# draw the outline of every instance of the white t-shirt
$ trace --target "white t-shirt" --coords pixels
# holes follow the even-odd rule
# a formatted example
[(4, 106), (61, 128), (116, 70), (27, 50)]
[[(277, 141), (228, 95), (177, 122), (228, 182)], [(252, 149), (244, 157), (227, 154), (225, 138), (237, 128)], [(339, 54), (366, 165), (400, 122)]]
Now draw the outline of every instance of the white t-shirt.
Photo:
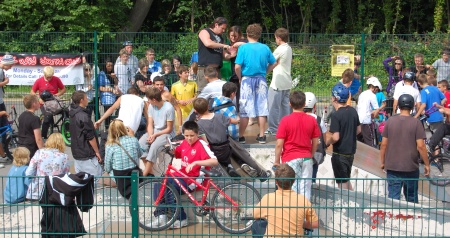
[(123, 121), (124, 125), (129, 127), (135, 132), (136, 132), (138, 128), (141, 121), (143, 109), (144, 107), (144, 100), (140, 97), (135, 95), (129, 94), (125, 94), (120, 97), (121, 102), (120, 104), (120, 108), (118, 118), (119, 119)]
[(437, 60), (431, 65), (434, 66), (432, 67), (437, 69), (437, 80), (438, 82), (447, 78), (450, 74), (450, 60), (449, 60), (446, 62), (444, 62), (442, 58)]
[(357, 110), (359, 118), (360, 123), (363, 124), (371, 124), (371, 115), (372, 111), (379, 108), (376, 96), (371, 90), (366, 90), (360, 94), (358, 101)]
[(273, 70), (273, 75), (270, 87), (277, 90), (288, 90), (292, 88), (291, 66), (292, 60), (292, 48), (286, 43), (279, 45), (273, 53), (274, 57), (279, 63)]
[[(405, 85), (402, 83), (398, 83), (396, 86), (395, 91), (393, 97), (396, 100), (398, 100), (400, 96), (404, 94), (408, 94), (412, 96), (414, 98), (414, 102), (416, 103), (420, 103), (421, 101), (421, 96), (419, 90), (415, 88), (411, 85)], [(400, 109), (397, 109), (397, 113), (400, 113)], [(415, 111), (415, 109), (413, 109), (412, 113), (416, 112)]]

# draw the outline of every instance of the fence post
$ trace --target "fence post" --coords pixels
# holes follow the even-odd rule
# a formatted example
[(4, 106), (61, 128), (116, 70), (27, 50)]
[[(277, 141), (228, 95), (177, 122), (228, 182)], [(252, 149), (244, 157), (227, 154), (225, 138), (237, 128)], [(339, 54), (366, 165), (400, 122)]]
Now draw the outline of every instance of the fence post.
[(361, 37), (362, 37), (361, 42), (361, 66), (360, 79), (361, 83), (362, 91), (364, 91), (364, 77), (365, 55), (365, 34), (363, 31)]
[(130, 200), (132, 224), (132, 237), (135, 238), (139, 237), (139, 233), (138, 212), (138, 194), (139, 178), (138, 171), (134, 170), (131, 175), (131, 183), (132, 195)]
[(99, 80), (98, 75), (99, 73), (97, 69), (98, 69), (98, 57), (97, 52), (98, 44), (97, 39), (98, 41), (97, 35), (97, 31), (94, 31), (94, 48), (93, 52), (94, 60), (94, 65), (93, 70), (94, 68), (95, 87), (95, 94), (94, 101), (95, 109), (94, 107), (95, 118), (96, 122), (99, 118)]

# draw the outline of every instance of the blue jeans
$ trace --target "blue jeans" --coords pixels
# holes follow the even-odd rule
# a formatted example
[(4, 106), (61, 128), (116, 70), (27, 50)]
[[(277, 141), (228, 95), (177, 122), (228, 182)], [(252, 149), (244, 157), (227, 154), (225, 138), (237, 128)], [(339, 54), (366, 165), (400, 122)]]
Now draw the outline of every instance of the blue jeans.
[(403, 188), (403, 193), (407, 201), (410, 202), (418, 203), (418, 186), (419, 170), (414, 171), (410, 172), (402, 172), (387, 170), (388, 188), (388, 197), (394, 199), (400, 200), (400, 195)]
[(266, 219), (256, 219), (253, 223), (251, 227), (252, 235), (252, 237), (257, 238), (262, 238), (264, 235), (266, 231), (268, 223)]
[[(173, 214), (177, 205), (173, 194), (168, 192), (167, 188), (164, 195), (159, 204), (161, 206), (157, 207), (155, 211), (154, 212), (154, 216), (157, 217), (157, 216), (166, 214), (170, 211), (171, 214)], [(180, 187), (175, 181), (173, 178), (168, 178), (167, 182), (173, 185), (180, 195), (184, 194), (184, 192)], [(153, 200), (155, 201), (158, 197), (161, 186), (162, 185), (158, 185), (154, 187), (154, 191), (153, 192), (154, 196)], [(187, 216), (183, 208), (184, 207), (181, 207), (180, 215), (178, 219), (176, 220), (183, 220), (187, 219)], [(190, 191), (190, 190), (187, 186), (187, 184), (182, 178), (178, 178), (179, 182)], [(172, 206), (174, 207), (164, 207), (166, 208), (160, 207), (163, 205), (168, 205), (170, 204), (174, 205)]]

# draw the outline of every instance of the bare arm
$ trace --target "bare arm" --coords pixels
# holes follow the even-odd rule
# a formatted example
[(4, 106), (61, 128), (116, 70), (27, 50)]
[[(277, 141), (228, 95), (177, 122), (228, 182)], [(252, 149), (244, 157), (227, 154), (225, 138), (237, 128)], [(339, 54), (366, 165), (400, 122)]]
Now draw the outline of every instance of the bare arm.
[(204, 45), (208, 48), (221, 48), (228, 49), (229, 47), (229, 46), (224, 44), (215, 42), (210, 39), (210, 36), (207, 30), (203, 29), (205, 30), (200, 31), (199, 36), (200, 39)]
[(269, 65), (266, 71), (266, 74), (270, 73), (275, 67), (277, 64), (278, 63), (274, 63), (274, 64)]
[(426, 108), (426, 104), (425, 103), (421, 103), (421, 104), (415, 116), (413, 117), (418, 118), (420, 116), (425, 109)]
[(392, 113), (393, 115), (396, 114), (397, 110), (398, 102), (398, 100), (394, 99), (393, 105), (393, 109)]
[(236, 75), (238, 78), (241, 83), (242, 78), (241, 65), (237, 64), (235, 64), (235, 71)]
[(4, 81), (2, 82), (0, 82), (0, 87), (2, 87), (8, 84), (9, 83), (9, 79), (8, 76), (7, 78), (5, 74)]
[(44, 147), (44, 143), (42, 137), (40, 128), (33, 130), (36, 143), (39, 149), (43, 148)]
[(102, 161), (99, 151), (99, 150), (96, 138), (95, 137), (90, 140), (89, 139), (89, 143), (93, 149), (95, 153), (99, 163), (103, 162)]
[(319, 140), (319, 138), (313, 138), (312, 141), (312, 146), (311, 153), (313, 157), (314, 155), (314, 154), (316, 151), (318, 146)]
[(186, 168), (186, 172), (190, 172), (194, 166), (201, 166), (210, 167), (218, 165), (218, 160), (215, 158), (210, 158), (206, 160), (204, 160), (194, 161), (193, 163), (189, 164)]
[(417, 139), (416, 142), (417, 146), (417, 150), (418, 150), (423, 161), (425, 165), (424, 168), (424, 175), (427, 176), (429, 175), (430, 169), (430, 165), (427, 151), (424, 140), (422, 139)]
[(114, 113), (114, 111), (118, 108), (119, 108), (121, 102), (121, 98), (119, 97), (117, 101), (105, 112), (102, 116), (94, 125), (95, 129), (98, 129), (101, 123), (107, 118)]
[(60, 96), (64, 95), (65, 91), (66, 93), (66, 88), (65, 87), (59, 91), (59, 92), (55, 95), (59, 97)]
[(385, 156), (388, 140), (388, 138), (384, 137), (382, 137), (382, 141), (380, 147), (380, 157), (381, 169), (384, 169), (385, 163)]
[(277, 139), (276, 145), (275, 148), (275, 160), (273, 165), (276, 166), (280, 165), (281, 161), (281, 154), (284, 142), (284, 139)]
[(305, 220), (303, 224), (303, 228), (310, 229), (318, 228), (319, 226), (319, 222), (317, 221), (311, 222), (307, 220)]
[(339, 132), (332, 133), (332, 136), (327, 140), (326, 145), (328, 146), (337, 142), (340, 138)]

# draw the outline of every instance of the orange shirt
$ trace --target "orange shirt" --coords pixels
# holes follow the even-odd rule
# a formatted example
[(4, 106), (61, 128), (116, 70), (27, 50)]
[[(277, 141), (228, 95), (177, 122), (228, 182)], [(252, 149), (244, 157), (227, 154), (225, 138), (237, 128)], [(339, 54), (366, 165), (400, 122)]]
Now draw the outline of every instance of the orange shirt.
[(254, 218), (265, 218), (268, 222), (267, 229), (265, 235), (289, 235), (293, 236), (294, 235), (303, 236), (304, 233), (303, 224), (305, 220), (312, 222), (318, 221), (318, 217), (309, 200), (301, 194), (297, 194), (294, 190), (283, 190), (279, 189), (273, 193), (266, 194), (261, 200), (260, 203), (255, 206), (253, 213)]

